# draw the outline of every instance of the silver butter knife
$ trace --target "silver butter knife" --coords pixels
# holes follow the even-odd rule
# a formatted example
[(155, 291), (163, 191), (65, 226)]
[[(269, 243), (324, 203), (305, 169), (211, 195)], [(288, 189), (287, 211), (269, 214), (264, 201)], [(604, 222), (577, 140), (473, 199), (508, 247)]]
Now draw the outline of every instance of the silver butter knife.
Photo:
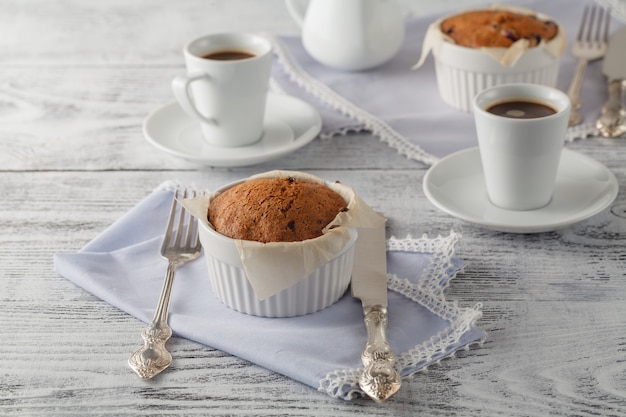
[(367, 334), (367, 342), (362, 357), (364, 368), (358, 384), (364, 392), (377, 402), (385, 401), (398, 391), (401, 385), (401, 378), (395, 367), (396, 358), (386, 337), (387, 314), (388, 299), (387, 294), (386, 247), (384, 220), (381, 227), (371, 228), (359, 228), (358, 246), (355, 257), (351, 286), (352, 296), (361, 300)]
[(603, 72), (608, 78), (608, 88), (609, 96), (606, 104), (602, 107), (600, 116), (597, 121), (596, 125), (601, 135), (605, 137), (616, 138), (626, 133), (626, 26), (619, 30), (611, 37), (603, 63)]

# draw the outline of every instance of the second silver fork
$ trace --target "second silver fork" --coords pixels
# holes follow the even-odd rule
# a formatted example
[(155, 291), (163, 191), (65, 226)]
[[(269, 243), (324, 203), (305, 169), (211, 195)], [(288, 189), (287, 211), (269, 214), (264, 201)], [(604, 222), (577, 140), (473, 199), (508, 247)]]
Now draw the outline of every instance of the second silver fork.
[(581, 123), (582, 119), (579, 110), (582, 106), (580, 98), (580, 92), (585, 71), (588, 62), (602, 58), (606, 53), (608, 41), (608, 33), (611, 13), (595, 6), (585, 6), (581, 23), (576, 40), (572, 48), (572, 52), (573, 56), (579, 59), (575, 74), (567, 93), (572, 103), (569, 121), (569, 127)]
[[(172, 203), (166, 231), (161, 248), (161, 255), (168, 260), (168, 267), (161, 294), (153, 320), (148, 327), (143, 330), (142, 335), (145, 344), (132, 354), (128, 361), (131, 368), (143, 379), (151, 378), (167, 368), (172, 363), (172, 357), (165, 347), (166, 342), (172, 336), (172, 331), (167, 322), (170, 298), (175, 272), (177, 267), (197, 258), (201, 252), (201, 245), (199, 240), (196, 220), (192, 218), (177, 200), (179, 195), (177, 190)], [(181, 198), (187, 198), (186, 190)]]

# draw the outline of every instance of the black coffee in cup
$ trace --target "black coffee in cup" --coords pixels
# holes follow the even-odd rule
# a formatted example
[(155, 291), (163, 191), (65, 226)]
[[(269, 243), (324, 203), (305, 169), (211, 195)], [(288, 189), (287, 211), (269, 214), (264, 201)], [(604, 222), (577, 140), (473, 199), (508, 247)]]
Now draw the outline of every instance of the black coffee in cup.
[(210, 53), (201, 57), (205, 59), (226, 61), (235, 60), (239, 60), (251, 58), (255, 56), (254, 54), (245, 51), (231, 50), (225, 50), (223, 51), (219, 51)]
[(511, 118), (522, 119), (528, 119), (539, 118), (549, 116), (557, 113), (557, 111), (551, 107), (545, 104), (533, 101), (519, 100), (513, 100), (509, 101), (501, 102), (487, 108), (486, 111), (495, 115)]

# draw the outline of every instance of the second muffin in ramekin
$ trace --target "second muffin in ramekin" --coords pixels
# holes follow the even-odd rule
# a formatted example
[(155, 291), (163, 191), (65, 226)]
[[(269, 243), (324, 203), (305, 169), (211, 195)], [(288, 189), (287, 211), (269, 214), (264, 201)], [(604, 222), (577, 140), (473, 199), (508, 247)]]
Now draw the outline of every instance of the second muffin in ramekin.
[(442, 100), (454, 108), (468, 112), (472, 111), (472, 98), (482, 90), (496, 85), (510, 83), (531, 83), (552, 86), (556, 85), (561, 57), (565, 51), (567, 40), (562, 26), (552, 18), (528, 9), (498, 5), (491, 8), (467, 11), (443, 17), (430, 25), (424, 40), (420, 61), (415, 65), (414, 69), (422, 65), (431, 50), (433, 53), (438, 87)]

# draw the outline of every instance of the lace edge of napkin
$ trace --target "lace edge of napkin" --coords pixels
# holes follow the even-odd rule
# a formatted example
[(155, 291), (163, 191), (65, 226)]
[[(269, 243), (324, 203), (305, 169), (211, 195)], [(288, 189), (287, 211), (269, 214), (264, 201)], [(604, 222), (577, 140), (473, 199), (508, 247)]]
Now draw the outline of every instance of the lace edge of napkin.
[[(334, 91), (324, 84), (312, 77), (297, 64), (286, 50), (278, 39), (274, 38), (275, 53), (283, 69), (293, 82), (312, 95), (332, 108), (364, 125), (366, 130), (370, 131), (382, 141), (406, 157), (431, 166), (440, 159), (426, 152), (417, 145), (413, 144), (389, 126), (388, 124), (360, 108)], [(271, 86), (276, 89), (276, 82)]]
[[(599, 131), (592, 122), (570, 127), (566, 130), (566, 142), (572, 142), (578, 139), (584, 139), (591, 137), (599, 136)], [(354, 126), (349, 126), (326, 132), (320, 134), (320, 138), (324, 140), (329, 140), (336, 136), (342, 136), (353, 133), (371, 132), (367, 127), (360, 125), (356, 125)]]
[(354, 125), (356, 126), (351, 126), (340, 128), (330, 131), (321, 133), (319, 137), (323, 140), (327, 140), (331, 139), (336, 136), (343, 136), (347, 135), (351, 133), (355, 133), (370, 132), (365, 126), (359, 125)]
[[(450, 236), (431, 239), (424, 235), (418, 239), (408, 237), (404, 239), (390, 238), (387, 243), (389, 250), (433, 253), (433, 259), (424, 273), (425, 275), (418, 284), (414, 284), (405, 279), (401, 279), (392, 274), (388, 274), (388, 285), (389, 289), (401, 294), (421, 305), (439, 317), (450, 322), (448, 327), (421, 344), (415, 346), (410, 350), (398, 354), (396, 366), (403, 377), (408, 377), (432, 364), (451, 356), (460, 348), (469, 349), (471, 345), (483, 343), (484, 338), (464, 345), (461, 342), (462, 337), (472, 328), (482, 315), (482, 304), (478, 303), (473, 308), (460, 308), (456, 301), (446, 301), (444, 291), (456, 274), (448, 276), (452, 266), (452, 259), (456, 242), (460, 239), (460, 235), (451, 230)], [(351, 400), (365, 395), (357, 383), (363, 368), (349, 368), (330, 371), (319, 383), (318, 390), (336, 398)]]
[(569, 127), (566, 133), (566, 142), (572, 142), (577, 139), (585, 139), (588, 137), (598, 136), (599, 132), (595, 125), (591, 123), (585, 123), (580, 125)]

